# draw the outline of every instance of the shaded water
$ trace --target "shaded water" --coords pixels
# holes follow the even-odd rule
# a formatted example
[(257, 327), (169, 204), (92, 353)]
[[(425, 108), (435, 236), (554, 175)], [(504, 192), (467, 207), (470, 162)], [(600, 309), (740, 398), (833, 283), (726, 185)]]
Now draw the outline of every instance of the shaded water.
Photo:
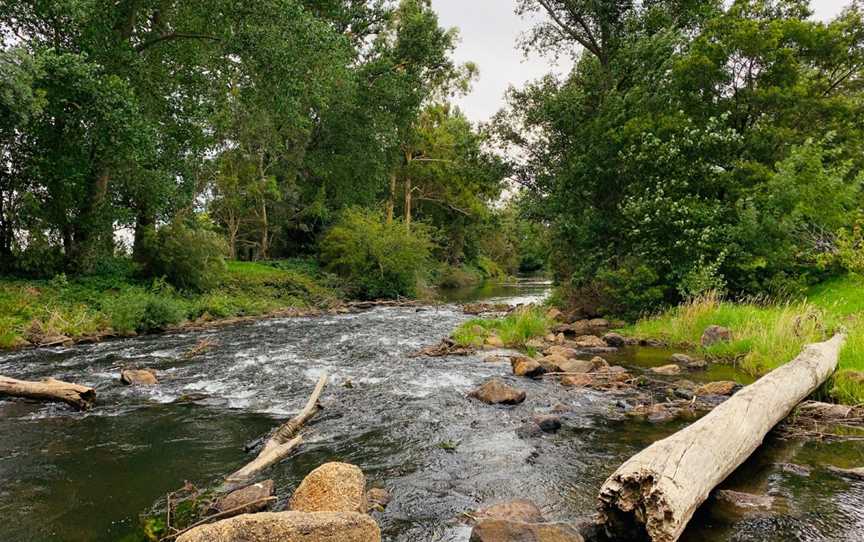
[[(204, 484), (239, 467), (249, 459), (242, 447), (301, 407), (322, 370), (333, 375), (323, 399), (325, 410), (310, 423), (308, 439), (296, 455), (269, 471), (284, 499), (308, 471), (328, 460), (344, 460), (361, 466), (372, 485), (390, 488), (394, 500), (378, 518), (387, 541), (467, 541), (470, 529), (458, 520), (462, 513), (501, 499), (526, 498), (536, 501), (550, 519), (569, 520), (591, 514), (599, 485), (622, 461), (653, 441), (681, 427), (680, 423), (658, 425), (622, 419), (612, 398), (597, 392), (568, 390), (553, 383), (510, 378), (508, 364), (484, 363), (481, 356), (432, 359), (406, 357), (410, 352), (439, 339), (467, 318), (452, 305), (436, 309), (388, 308), (353, 315), (271, 320), (208, 332), (146, 337), (94, 345), (28, 351), (0, 356), (0, 374), (30, 379), (52, 376), (96, 386), (100, 404), (91, 412), (80, 415), (62, 406), (0, 400), (0, 519), (0, 541), (115, 541), (136, 532), (137, 514), (187, 481)], [(847, 468), (864, 464), (864, 445), (857, 443), (827, 444), (771, 442), (728, 481), (732, 487), (789, 496), (790, 505), (778, 515), (727, 522), (701, 512), (686, 540), (832, 541), (864, 539), (864, 483), (841, 480), (820, 469), (826, 462)], [(501, 376), (527, 391), (529, 399), (517, 407), (491, 407), (465, 398), (466, 392), (490, 376)], [(534, 413), (565, 409), (563, 429), (556, 435), (529, 436), (517, 431)], [(122, 367), (152, 367), (160, 370), (161, 384), (151, 388), (121, 387), (117, 376)], [(623, 363), (638, 367), (667, 362), (668, 351), (632, 351), (621, 354)], [(189, 362), (181, 355), (203, 337), (217, 338), (222, 346)], [(809, 477), (787, 474), (775, 465), (792, 462), (815, 468)], [(543, 295), (536, 287), (516, 288), (510, 299)]]

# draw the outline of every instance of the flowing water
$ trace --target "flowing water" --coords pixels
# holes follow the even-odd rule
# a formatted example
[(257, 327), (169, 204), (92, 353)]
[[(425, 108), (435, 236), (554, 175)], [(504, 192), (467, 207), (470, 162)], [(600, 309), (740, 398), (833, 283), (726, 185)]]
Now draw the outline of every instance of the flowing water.
[[(66, 407), (13, 400), (0, 402), (0, 538), (1, 542), (135, 540), (139, 514), (188, 480), (203, 486), (249, 461), (243, 447), (301, 407), (322, 371), (333, 376), (323, 398), (325, 409), (309, 425), (307, 440), (297, 454), (269, 471), (283, 500), (309, 471), (325, 461), (338, 460), (359, 464), (372, 485), (389, 488), (394, 498), (384, 513), (376, 513), (386, 541), (467, 541), (471, 529), (461, 521), (463, 513), (492, 502), (527, 497), (539, 504), (549, 519), (570, 520), (592, 514), (597, 488), (622, 461), (653, 441), (679, 429), (684, 422), (656, 425), (624, 419), (612, 398), (599, 392), (567, 390), (552, 382), (511, 378), (508, 364), (482, 362), (483, 355), (434, 359), (407, 357), (410, 352), (438, 340), (467, 318), (452, 304), (434, 308), (382, 308), (350, 315), (270, 320), (211, 331), (146, 337), (95, 344), (0, 354), (0, 374), (29, 379), (51, 376), (96, 387), (99, 401), (94, 410), (77, 414)], [(708, 507), (699, 513), (684, 538), (690, 541), (864, 541), (864, 483), (837, 478), (824, 469), (826, 464), (848, 467), (864, 465), (864, 443), (769, 442), (765, 446), (727, 481), (729, 487), (780, 496), (788, 503), (782, 510), (759, 517), (717, 518)], [(516, 407), (492, 407), (466, 398), (467, 392), (490, 376), (500, 376), (528, 392), (528, 400)], [(520, 430), (531, 415), (563, 410), (564, 428), (555, 435), (536, 435)], [(151, 367), (161, 372), (159, 386), (134, 388), (120, 386), (117, 374), (124, 367)], [(547, 286), (534, 284), (482, 292), (494, 301), (526, 302), (543, 297)], [(668, 362), (668, 351), (623, 351), (616, 361), (636, 368)], [(191, 361), (181, 356), (201, 338), (217, 339), (221, 346)], [(809, 476), (785, 472), (780, 463), (795, 463), (812, 468)]]

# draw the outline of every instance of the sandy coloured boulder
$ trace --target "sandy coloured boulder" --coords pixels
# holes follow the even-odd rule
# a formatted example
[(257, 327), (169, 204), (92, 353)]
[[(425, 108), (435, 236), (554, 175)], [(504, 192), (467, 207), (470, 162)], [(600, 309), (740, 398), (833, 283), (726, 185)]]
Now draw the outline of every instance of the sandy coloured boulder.
[(494, 519), (532, 523), (537, 523), (545, 521), (542, 512), (536, 504), (531, 501), (523, 499), (515, 500), (496, 504), (479, 509), (472, 516), (479, 520), (490, 519)]
[(570, 359), (578, 357), (579, 354), (577, 350), (565, 346), (556, 345), (548, 347), (544, 352), (545, 355), (550, 356), (552, 355), (559, 356), (566, 359)]
[(557, 354), (550, 354), (538, 359), (538, 361), (543, 368), (548, 372), (563, 372), (561, 365), (567, 362), (569, 359)]
[(154, 385), (158, 384), (155, 372), (151, 369), (126, 369), (121, 371), (121, 381), (127, 385)]
[(540, 376), (547, 371), (545, 370), (537, 360), (523, 356), (519, 356), (511, 358), (511, 365), (513, 373), (516, 376), (535, 378)]
[(700, 396), (709, 395), (717, 395), (726, 396), (731, 395), (738, 386), (737, 382), (729, 381), (716, 381), (704, 384), (697, 389), (696, 394)]
[(487, 381), (478, 388), (469, 393), (469, 397), (475, 398), (487, 404), (502, 404), (513, 405), (518, 404), (524, 401), (527, 393), (506, 384), (496, 378), (494, 378)]
[(178, 537), (176, 542), (381, 542), (380, 528), (370, 516), (355, 512), (325, 512), (311, 513), (291, 511), (292, 512), (268, 512), (242, 515), (194, 528)]
[(502, 339), (495, 335), (491, 335), (485, 339), (484, 346), (491, 348), (503, 348), (505, 345)]
[(308, 474), (294, 492), (290, 502), (291, 511), (312, 512), (356, 512), (365, 513), (367, 509), (365, 486), (365, 477), (361, 469), (354, 465), (337, 462), (323, 464)]
[(561, 378), (560, 383), (566, 387), (584, 387), (591, 386), (594, 382), (594, 377), (588, 373), (578, 374), (565, 376)]
[(494, 519), (486, 519), (480, 521), (472, 530), (469, 542), (515, 542), (519, 541), (530, 542), (584, 542), (583, 538), (576, 529), (569, 525), (561, 523), (532, 523)]
[(587, 373), (594, 370), (594, 364), (592, 361), (584, 360), (569, 359), (557, 364), (560, 368), (561, 372), (570, 373)]
[(728, 342), (732, 340), (732, 334), (730, 329), (717, 325), (709, 325), (704, 331), (701, 337), (701, 345), (706, 348), (721, 342)]
[(239, 509), (236, 514), (250, 513), (259, 512), (266, 509), (271, 505), (271, 501), (266, 499), (274, 495), (274, 481), (269, 479), (262, 482), (256, 483), (233, 491), (228, 494), (221, 497), (215, 503), (214, 508), (220, 512)]

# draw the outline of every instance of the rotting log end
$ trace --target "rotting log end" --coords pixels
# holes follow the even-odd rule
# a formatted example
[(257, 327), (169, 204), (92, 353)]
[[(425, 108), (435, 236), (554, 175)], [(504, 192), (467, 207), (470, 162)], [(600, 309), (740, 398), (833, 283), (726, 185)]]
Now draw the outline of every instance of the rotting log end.
[(599, 496), (599, 514), (597, 522), (610, 540), (625, 540), (637, 542), (672, 542), (676, 539), (674, 513), (664, 497), (651, 474), (639, 474), (631, 473), (616, 473), (605, 483)]

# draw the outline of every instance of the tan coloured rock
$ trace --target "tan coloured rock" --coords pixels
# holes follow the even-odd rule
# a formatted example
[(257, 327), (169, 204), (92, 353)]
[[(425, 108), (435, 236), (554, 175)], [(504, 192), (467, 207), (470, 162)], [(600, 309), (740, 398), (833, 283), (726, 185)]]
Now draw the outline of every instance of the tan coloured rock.
[(697, 395), (731, 395), (734, 390), (738, 386), (736, 382), (730, 381), (717, 381), (705, 384), (698, 388), (696, 392)]
[(595, 356), (590, 360), (592, 364), (593, 368), (592, 370), (597, 371), (604, 371), (609, 369), (609, 363), (603, 358), (599, 356)]
[(519, 376), (533, 378), (542, 375), (545, 371), (538, 361), (528, 357), (522, 356), (511, 358), (511, 367), (515, 376)]
[(524, 401), (526, 397), (526, 393), (508, 385), (498, 379), (494, 378), (487, 381), (477, 389), (469, 393), (469, 397), (475, 398), (487, 404), (506, 404), (511, 405), (518, 404)]
[(291, 512), (268, 512), (242, 515), (195, 528), (178, 537), (175, 542), (381, 542), (380, 528), (370, 516), (355, 512), (328, 512), (310, 513), (293, 511)]
[(158, 383), (155, 372), (150, 369), (128, 369), (121, 371), (121, 381), (127, 385), (154, 385)]
[(323, 464), (308, 474), (295, 491), (290, 502), (290, 509), (294, 511), (309, 512), (356, 512), (365, 513), (367, 509), (365, 489), (365, 477), (362, 471), (357, 467), (346, 463), (332, 462)]
[(486, 338), (484, 343), (486, 347), (495, 348), (503, 348), (505, 345), (502, 339), (495, 335), (493, 335)]
[(563, 386), (570, 387), (586, 387), (591, 386), (594, 382), (594, 377), (589, 373), (572, 375), (562, 377), (560, 382)]
[(481, 521), (473, 528), (469, 542), (584, 542), (583, 538), (576, 529), (569, 525), (560, 523), (529, 523), (496, 519), (487, 519)]
[(545, 521), (541, 511), (537, 505), (531, 501), (521, 499), (490, 505), (477, 511), (472, 515), (479, 520), (488, 519), (495, 519), (533, 523), (537, 523)]
[(651, 372), (656, 374), (669, 376), (681, 374), (681, 367), (675, 364), (663, 365), (665, 366), (655, 367), (651, 368)]
[(544, 351), (544, 354), (549, 355), (553, 355), (560, 356), (566, 359), (572, 359), (578, 357), (579, 354), (577, 350), (565, 346), (555, 345), (551, 346)]
[(274, 481), (269, 479), (262, 482), (256, 483), (236, 490), (226, 495), (219, 498), (214, 506), (215, 509), (221, 512), (238, 509), (237, 514), (252, 513), (261, 511), (267, 509), (272, 502), (265, 500), (269, 497), (273, 496), (274, 488)]
[(576, 338), (574, 342), (578, 347), (585, 348), (604, 348), (608, 346), (601, 338), (593, 335), (583, 335)]
[(594, 365), (591, 361), (583, 360), (567, 360), (558, 364), (562, 372), (569, 373), (587, 373), (594, 370)]

